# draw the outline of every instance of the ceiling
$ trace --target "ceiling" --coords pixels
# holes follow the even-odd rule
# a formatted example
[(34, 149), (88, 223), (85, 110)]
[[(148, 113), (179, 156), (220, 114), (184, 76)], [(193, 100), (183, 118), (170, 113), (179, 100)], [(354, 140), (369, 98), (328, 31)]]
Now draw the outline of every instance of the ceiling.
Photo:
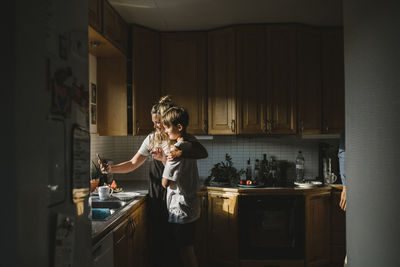
[(328, 26), (338, 26), (342, 25), (342, 0), (108, 0), (111, 4), (124, 19), (126, 22), (138, 24), (160, 31), (208, 30), (228, 25), (238, 24), (261, 23), (301, 23), (309, 25)]

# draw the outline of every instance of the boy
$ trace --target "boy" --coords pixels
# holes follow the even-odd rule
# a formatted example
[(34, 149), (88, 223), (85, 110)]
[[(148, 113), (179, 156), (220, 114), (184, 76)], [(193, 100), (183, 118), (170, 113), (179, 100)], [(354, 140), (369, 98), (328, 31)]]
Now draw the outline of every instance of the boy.
[[(196, 220), (200, 217), (200, 200), (197, 194), (200, 184), (197, 167), (197, 163), (195, 159), (177, 158), (177, 159), (166, 162), (162, 180), (163, 187), (167, 189), (167, 198), (166, 198), (170, 229), (173, 241), (179, 250), (181, 260), (184, 266), (197, 266), (197, 262), (193, 245)], [(189, 119), (188, 113), (183, 108), (173, 107), (163, 113), (162, 120), (165, 130), (171, 140), (170, 151), (178, 149), (184, 151), (188, 149), (191, 144), (184, 140), (188, 137), (186, 133), (186, 129)]]

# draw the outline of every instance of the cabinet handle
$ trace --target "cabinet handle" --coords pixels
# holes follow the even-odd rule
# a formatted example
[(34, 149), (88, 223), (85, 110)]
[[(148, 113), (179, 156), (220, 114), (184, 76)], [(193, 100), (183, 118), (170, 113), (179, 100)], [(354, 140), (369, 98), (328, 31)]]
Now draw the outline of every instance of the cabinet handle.
[(132, 238), (134, 236), (135, 228), (135, 224), (133, 219), (131, 219), (130, 222), (132, 231), (131, 234)]
[(304, 121), (302, 120), (300, 121), (301, 129), (301, 133), (303, 133), (304, 129)]
[(234, 118), (231, 122), (231, 131), (234, 132), (235, 132), (235, 122)]
[(228, 197), (220, 196), (216, 196), (217, 198), (224, 199), (230, 199)]
[(268, 123), (268, 134), (271, 134), (272, 133), (273, 121), (274, 120), (269, 120), (267, 121)]
[(204, 127), (203, 125), (204, 129), (204, 132), (207, 133), (208, 131), (208, 121), (206, 120), (204, 120)]
[(266, 120), (264, 120), (263, 123), (263, 129), (262, 129), (265, 134), (267, 132), (267, 128), (266, 123), (267, 125)]
[(139, 133), (140, 127), (140, 123), (138, 119), (136, 122), (136, 135), (140, 134)]
[(327, 122), (325, 120), (325, 130), (327, 134), (329, 131), (329, 127)]

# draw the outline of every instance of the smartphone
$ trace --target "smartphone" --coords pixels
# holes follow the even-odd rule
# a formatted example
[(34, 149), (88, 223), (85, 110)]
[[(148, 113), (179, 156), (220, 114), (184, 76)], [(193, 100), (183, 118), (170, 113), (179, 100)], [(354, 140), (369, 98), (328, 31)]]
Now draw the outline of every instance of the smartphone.
[(107, 162), (102, 159), (99, 155), (100, 154), (96, 153), (97, 158), (99, 159), (105, 169), (107, 166)]

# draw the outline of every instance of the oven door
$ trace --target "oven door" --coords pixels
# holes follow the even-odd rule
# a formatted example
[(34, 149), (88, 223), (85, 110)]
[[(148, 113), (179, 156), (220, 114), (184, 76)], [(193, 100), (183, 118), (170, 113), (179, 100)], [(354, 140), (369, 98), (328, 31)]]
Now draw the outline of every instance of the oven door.
[(241, 196), (239, 200), (239, 251), (241, 259), (299, 259), (303, 258), (304, 252), (304, 196), (297, 196), (270, 195), (266, 196)]

